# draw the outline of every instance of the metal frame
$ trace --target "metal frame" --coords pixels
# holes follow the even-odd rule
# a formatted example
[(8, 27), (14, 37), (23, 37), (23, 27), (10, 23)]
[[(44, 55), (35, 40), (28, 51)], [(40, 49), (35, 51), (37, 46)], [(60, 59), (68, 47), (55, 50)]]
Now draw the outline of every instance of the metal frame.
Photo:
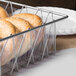
[[(1, 0), (1, 2), (4, 2), (10, 4), (8, 3), (12, 4), (24, 7), (31, 8), (32, 9), (41, 11), (54, 14), (59, 16), (63, 16), (61, 18), (54, 20), (50, 22), (46, 23), (41, 26), (36, 27), (23, 32), (21, 32), (17, 34), (12, 35), (8, 37), (1, 39), (0, 40), (1, 41), (14, 37), (20, 35), (31, 31), (37, 29), (48, 25), (62, 20), (68, 18), (68, 15), (67, 15), (60, 13), (52, 11), (47, 10), (43, 9), (45, 10), (37, 8), (36, 8), (26, 5), (24, 5), (22, 4), (9, 1), (3, 1)], [(47, 21), (47, 18), (46, 19)]]

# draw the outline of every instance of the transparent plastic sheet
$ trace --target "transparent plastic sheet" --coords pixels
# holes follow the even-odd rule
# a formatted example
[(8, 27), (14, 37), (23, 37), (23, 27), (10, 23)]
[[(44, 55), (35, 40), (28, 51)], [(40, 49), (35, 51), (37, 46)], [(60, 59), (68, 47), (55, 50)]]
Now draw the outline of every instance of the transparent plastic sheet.
[[(48, 43), (49, 35), (44, 37), (44, 36), (43, 34), (43, 38), (40, 39), (40, 37), (42, 29), (43, 29), (45, 28), (41, 28), (37, 29), (36, 30), (36, 31), (34, 30), (30, 32), (24, 34), (11, 38), (7, 40), (2, 41), (1, 46), (1, 50), (2, 54), (1, 52), (1, 58), (4, 58), (3, 56), (5, 55), (2, 55), (6, 53), (3, 51), (9, 51), (10, 47), (8, 47), (8, 46), (11, 41), (11, 46), (12, 46), (11, 50), (13, 54), (12, 55), (16, 58), (13, 58), (10, 62), (6, 62), (8, 63), (2, 66), (1, 67), (1, 71), (2, 75), (10, 74), (9, 75), (11, 74), (11, 76), (13, 72), (18, 70), (19, 68), (24, 67), (28, 67), (30, 63), (34, 63), (34, 62), (42, 60), (44, 57), (49, 55), (49, 53), (53, 53), (52, 50), (50, 51), (47, 49), (51, 48), (52, 44), (50, 41), (53, 41), (51, 36), (50, 39), (50, 40)], [(27, 46), (28, 48), (29, 49), (25, 52), (26, 53), (20, 56), (22, 49), (24, 49), (24, 46)], [(26, 37), (28, 34), (29, 33), (31, 37), (30, 36), (30, 40), (27, 44), (27, 40)], [(34, 33), (35, 35), (35, 37), (36, 38), (32, 39), (33, 37), (31, 36), (34, 36), (30, 34)], [(4, 61), (8, 61), (9, 58), (7, 56), (7, 59), (5, 58)], [(16, 42), (15, 38), (16, 39), (17, 37), (18, 41)], [(2, 42), (4, 44), (2, 47)], [(51, 43), (51, 44), (49, 47), (48, 45)], [(9, 48), (6, 50), (4, 49)], [(1, 63), (3, 64), (2, 60)], [(38, 30), (37, 34), (36, 32)]]
[[(32, 63), (32, 64), (38, 61), (44, 60), (42, 59), (46, 57), (47, 57), (51, 54), (55, 54), (56, 52), (56, 22), (60, 21), (61, 20), (65, 19), (69, 16), (61, 14), (56, 12), (56, 13), (52, 11), (45, 10), (37, 8), (36, 8), (29, 6), (21, 4), (8, 1), (0, 1), (0, 6), (1, 6), (8, 12), (10, 16), (13, 15), (16, 10), (20, 9), (21, 10), (17, 13), (22, 13), (23, 10), (25, 10), (25, 13), (30, 13), (35, 14), (41, 17), (41, 18), (43, 22), (42, 26), (31, 29), (27, 31), (22, 32), (18, 34), (11, 36), (8, 37), (0, 40), (0, 76), (12, 76), (14, 71), (18, 72), (17, 71), (21, 68), (23, 67), (27, 67), (30, 66), (28, 65)], [(48, 28), (46, 27), (49, 27), (48, 31), (48, 35), (46, 29)], [(7, 62), (7, 64), (3, 65), (3, 63), (4, 63)], [(11, 49), (12, 53), (12, 54), (9, 52)], [(3, 57), (6, 55), (8, 57)], [(9, 45), (9, 44), (11, 44), (10, 48)], [(24, 51), (25, 49), (26, 51), (25, 53)], [(23, 51), (23, 52), (22, 54), (21, 51)], [(9, 53), (6, 52), (8, 51)]]

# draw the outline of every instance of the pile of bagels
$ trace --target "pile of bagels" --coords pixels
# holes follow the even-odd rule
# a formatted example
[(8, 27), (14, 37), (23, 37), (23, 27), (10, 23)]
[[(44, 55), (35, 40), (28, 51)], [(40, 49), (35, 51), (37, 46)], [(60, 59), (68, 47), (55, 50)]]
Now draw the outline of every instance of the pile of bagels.
[[(4, 8), (0, 7), (0, 39), (7, 37), (11, 35), (18, 34), (16, 33), (22, 32), (35, 27), (43, 25), (42, 24), (42, 19), (38, 16), (34, 14), (28, 13), (24, 13), (16, 14), (12, 16), (9, 16), (7, 12), (6, 12)], [(2, 66), (6, 64), (11, 61), (11, 60), (17, 56), (21, 56), (27, 52), (31, 47), (30, 42), (32, 42), (32, 44), (33, 44), (39, 31), (38, 29), (34, 31), (31, 31), (31, 33), (29, 32), (26, 33), (23, 41), (22, 47), (19, 51), (19, 49), (21, 45), (22, 40), (24, 35), (22, 35), (12, 38), (8, 39), (7, 44), (6, 43), (6, 40), (1, 42), (0, 43), (0, 53), (3, 51), (3, 52), (1, 55), (1, 64)], [(39, 44), (40, 42), (44, 36), (44, 29), (42, 29), (39, 35), (39, 39), (37, 40), (36, 44)], [(6, 46), (5, 46), (4, 50), (1, 49), (3, 48), (5, 44), (6, 44)]]

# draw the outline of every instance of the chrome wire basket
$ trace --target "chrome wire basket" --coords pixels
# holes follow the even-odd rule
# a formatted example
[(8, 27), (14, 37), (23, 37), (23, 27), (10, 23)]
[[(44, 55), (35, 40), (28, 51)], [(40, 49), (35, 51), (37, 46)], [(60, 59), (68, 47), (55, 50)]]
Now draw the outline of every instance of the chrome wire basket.
[[(57, 12), (47, 10), (43, 9), (42, 9), (35, 7), (30, 6), (17, 3), (9, 1), (2, 1), (0, 0), (0, 6), (2, 7), (8, 12), (10, 16), (14, 14), (21, 13), (30, 13), (35, 14), (41, 17), (41, 18), (43, 22), (42, 26), (40, 26), (30, 29), (26, 31), (21, 32), (17, 34), (13, 35), (10, 36), (2, 39), (0, 39), (0, 76), (12, 76), (12, 75), (14, 71), (18, 71), (18, 69), (23, 67), (27, 67), (30, 65), (28, 64), (36, 63), (34, 62), (39, 61), (48, 56), (51, 54), (55, 54), (56, 52), (56, 23), (64, 19), (68, 18), (68, 16)], [(15, 58), (14, 58), (9, 62), (6, 64), (2, 66), (1, 62), (1, 58), (3, 54), (3, 52), (4, 52), (9, 40), (11, 39), (12, 40), (12, 44), (11, 47), (13, 44), (13, 52), (15, 56)], [(30, 33), (31, 37), (30, 44), (30, 48), (24, 55), (20, 56), (19, 57), (20, 52), (23, 47), (23, 45), (25, 41), (25, 39), (23, 38), (25, 38), (27, 33)], [(41, 32), (44, 28), (44, 34), (41, 41), (38, 44), (37, 41), (39, 40)], [(32, 33), (33, 31), (35, 35), (35, 39), (33, 45), (32, 42)], [(15, 41), (14, 39), (16, 38), (20, 38), (18, 42), (17, 41), (17, 45), (16, 46)], [(5, 42), (3, 46), (1, 46), (2, 41), (3, 42)], [(18, 54), (16, 56), (16, 50), (18, 50)], [(36, 30), (38, 30), (38, 33), (36, 33)]]

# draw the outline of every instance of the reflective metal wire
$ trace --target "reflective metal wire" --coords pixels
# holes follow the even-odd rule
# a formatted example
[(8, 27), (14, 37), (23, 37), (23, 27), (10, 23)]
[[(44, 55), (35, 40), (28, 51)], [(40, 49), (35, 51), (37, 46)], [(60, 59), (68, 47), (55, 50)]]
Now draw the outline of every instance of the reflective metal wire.
[(20, 46), (18, 50), (17, 57), (16, 55), (15, 61), (13, 65), (13, 67), (11, 71), (11, 75), (14, 69), (16, 64), (17, 64), (18, 67), (17, 61), (20, 53), (21, 51), (22, 46), (25, 38), (26, 36), (24, 33)]
[(28, 60), (27, 66), (28, 66), (30, 62), (33, 55), (36, 43), (39, 37), (39, 35), (41, 31), (42, 28), (40, 28), (36, 38), (32, 49), (30, 56)]

